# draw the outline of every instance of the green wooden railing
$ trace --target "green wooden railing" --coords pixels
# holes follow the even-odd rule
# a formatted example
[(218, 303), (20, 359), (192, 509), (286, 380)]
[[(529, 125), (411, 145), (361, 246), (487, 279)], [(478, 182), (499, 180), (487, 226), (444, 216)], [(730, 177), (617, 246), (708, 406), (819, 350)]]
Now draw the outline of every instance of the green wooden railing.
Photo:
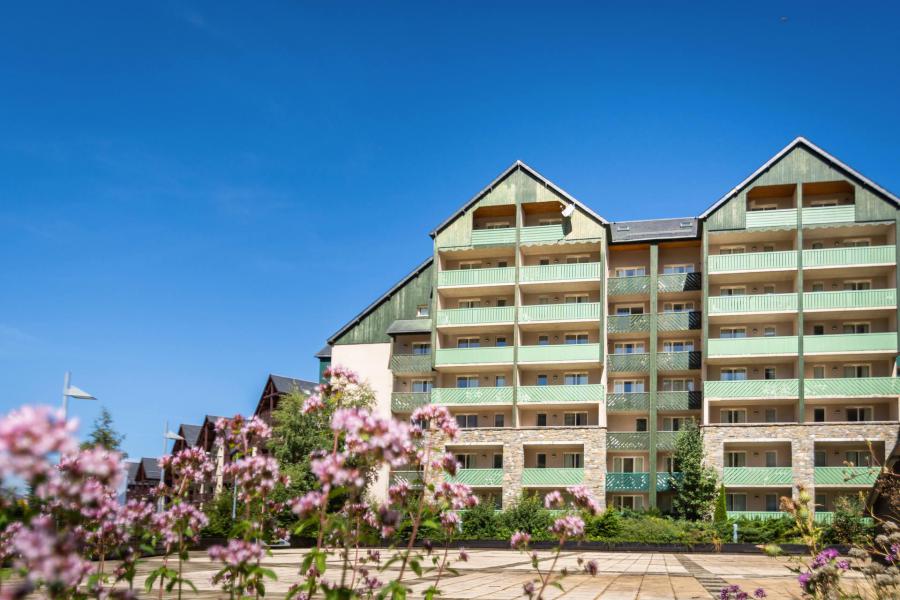
[[(834, 512), (822, 511), (816, 510), (814, 516), (814, 520), (818, 523), (829, 524), (833, 521), (834, 517)], [(870, 517), (862, 517), (858, 519), (863, 523), (870, 526), (874, 524), (874, 519)]]
[(607, 284), (607, 292), (608, 296), (642, 295), (649, 295), (650, 280), (650, 276), (636, 276), (634, 277), (609, 277)]
[(752, 313), (785, 312), (796, 312), (798, 308), (798, 293), (784, 293), (782, 294), (759, 294), (739, 296), (712, 296), (708, 298), (709, 315)]
[(514, 320), (515, 308), (511, 306), (497, 307), (464, 308), (441, 310), (437, 312), (437, 317), (436, 322), (437, 326), (454, 325), (467, 325), (501, 323), (512, 323)]
[(854, 334), (835, 334), (815, 336), (804, 336), (804, 353), (808, 354), (831, 353), (863, 352), (886, 352), (897, 353), (897, 332), (884, 332), (882, 333)]
[(787, 399), (799, 397), (799, 379), (783, 379), (781, 380), (756, 380), (734, 381), (705, 381), (703, 393), (707, 400), (734, 399)]
[(441, 271), (438, 275), (438, 287), (453, 286), (501, 285), (506, 284), (511, 284), (515, 282), (515, 267), (498, 267), (500, 268), (461, 269)]
[(533, 322), (556, 321), (575, 321), (584, 320), (599, 321), (602, 315), (603, 303), (596, 302), (594, 303), (567, 303), (521, 306), (519, 310), (519, 321), (524, 323)]
[(471, 234), (471, 246), (504, 245), (515, 243), (516, 233), (515, 228), (497, 228), (495, 229), (483, 229), (473, 230)]
[(584, 476), (584, 470), (580, 468), (524, 468), (522, 472), (522, 485), (526, 487), (561, 487), (582, 484)]
[(456, 475), (446, 477), (447, 482), (460, 483), (475, 487), (498, 487), (502, 486), (503, 478), (503, 469), (459, 469)]
[(587, 384), (585, 385), (555, 385), (533, 386), (520, 386), (517, 391), (517, 403), (522, 404), (551, 403), (600, 403), (604, 396), (604, 389), (602, 385), (596, 384)]
[(606, 492), (649, 491), (649, 482), (650, 474), (647, 472), (606, 472)]
[(672, 488), (672, 484), (673, 480), (680, 480), (683, 478), (683, 474), (679, 472), (657, 472), (657, 478), (656, 485), (657, 491), (661, 492), (670, 491)]
[(432, 371), (432, 356), (429, 354), (393, 354), (390, 359), (389, 367), (394, 374), (410, 374), (427, 373)]
[(607, 432), (607, 450), (645, 450), (649, 449), (649, 432)]
[(503, 387), (450, 388), (432, 388), (431, 403), (441, 405), (508, 405), (513, 403), (513, 389), (510, 385)]
[(702, 361), (701, 360), (702, 353), (699, 351), (686, 351), (684, 352), (661, 352), (657, 353), (657, 369), (660, 371), (680, 371), (700, 369)]
[(657, 409), (660, 411), (677, 411), (698, 410), (702, 408), (702, 400), (703, 394), (699, 391), (663, 391), (657, 393)]
[(759, 520), (780, 519), (778, 518), (788, 517), (787, 513), (780, 511), (728, 511), (726, 516), (730, 519)]
[(803, 261), (804, 269), (819, 267), (850, 266), (881, 265), (892, 265), (896, 263), (895, 248), (893, 244), (883, 246), (857, 247), (830, 248), (826, 249), (814, 249), (803, 250)]
[(817, 379), (804, 379), (804, 386), (805, 396), (809, 398), (826, 398), (895, 396), (900, 395), (900, 378), (888, 377), (870, 377), (866, 378), (839, 378)]
[(746, 355), (757, 356), (782, 355), (796, 355), (798, 351), (798, 336), (760, 336), (759, 337), (737, 338), (710, 338), (708, 342), (709, 358)]
[(791, 251), (765, 252), (760, 252), (725, 255), (712, 255), (708, 257), (709, 273), (780, 270), (797, 269), (797, 251)]
[(422, 481), (421, 480), (422, 473), (418, 471), (391, 471), (389, 479), (390, 485), (394, 485), (404, 481), (413, 486), (421, 486)]
[(555, 281), (588, 280), (602, 278), (602, 264), (598, 262), (589, 262), (587, 263), (580, 263), (526, 266), (520, 268), (520, 283)]
[(565, 236), (562, 223), (550, 225), (522, 227), (520, 234), (520, 243), (547, 242), (553, 242), (563, 239)]
[(650, 394), (646, 392), (635, 392), (633, 393), (608, 393), (606, 396), (606, 410), (609, 413), (626, 412), (644, 412), (649, 411), (650, 405)]
[(701, 273), (693, 273), (669, 274), (662, 274), (658, 276), (658, 291), (661, 293), (676, 293), (686, 291), (693, 291), (700, 290), (702, 286), (702, 278)]
[(882, 470), (877, 466), (869, 467), (858, 467), (840, 466), (838, 467), (815, 467), (814, 472), (814, 481), (816, 486), (872, 487), (875, 483)]
[(650, 327), (650, 315), (646, 314), (641, 314), (637, 315), (609, 315), (607, 318), (607, 329), (609, 333), (625, 333), (648, 332)]
[(855, 205), (847, 205), (828, 207), (806, 207), (802, 208), (802, 219), (803, 225), (807, 225), (837, 223), (853, 223), (855, 220)]
[(769, 210), (761, 211), (746, 211), (746, 228), (752, 228), (781, 227), (796, 227), (797, 223), (797, 209), (794, 208), (790, 209)]
[(395, 392), (391, 394), (391, 409), (393, 412), (404, 413), (411, 412), (417, 408), (430, 402), (430, 392)]
[(484, 363), (488, 364), (497, 363), (511, 363), (513, 360), (513, 347), (484, 347), (482, 348), (460, 348), (438, 349), (435, 354), (435, 364), (441, 366), (456, 364), (475, 364)]
[(661, 430), (657, 432), (656, 446), (658, 451), (667, 451), (674, 450), (675, 446), (675, 442), (680, 432), (676, 431), (665, 431)]
[(793, 481), (792, 467), (725, 467), (723, 470), (723, 483), (727, 486), (739, 487), (744, 486), (790, 486)]
[(657, 323), (658, 331), (664, 332), (677, 331), (683, 331), (700, 329), (702, 325), (702, 313), (698, 311), (691, 311), (687, 312), (665, 312), (659, 313)]
[(518, 363), (562, 362), (579, 361), (591, 361), (602, 362), (601, 348), (599, 344), (558, 344), (554, 345), (541, 345), (519, 346)]
[(631, 354), (612, 354), (608, 355), (608, 367), (610, 372), (647, 372), (649, 369), (649, 353), (633, 353)]
[(888, 289), (835, 291), (827, 292), (808, 292), (803, 294), (804, 311), (825, 310), (833, 310), (869, 308), (893, 308), (897, 305), (895, 288)]

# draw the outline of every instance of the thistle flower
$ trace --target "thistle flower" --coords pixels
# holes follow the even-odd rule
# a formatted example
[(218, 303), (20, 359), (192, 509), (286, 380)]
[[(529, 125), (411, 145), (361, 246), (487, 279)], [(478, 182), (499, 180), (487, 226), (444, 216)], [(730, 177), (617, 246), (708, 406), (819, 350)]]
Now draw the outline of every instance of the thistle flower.
[(560, 507), (564, 504), (564, 500), (561, 493), (556, 490), (550, 492), (545, 496), (544, 501), (544, 505), (546, 509), (555, 509)]
[(584, 533), (584, 522), (580, 517), (573, 515), (567, 515), (555, 520), (549, 529), (551, 533), (557, 536), (560, 540), (581, 537)]
[(510, 547), (513, 549), (523, 550), (527, 548), (531, 540), (531, 535), (525, 532), (519, 531), (515, 531), (512, 535), (510, 539)]

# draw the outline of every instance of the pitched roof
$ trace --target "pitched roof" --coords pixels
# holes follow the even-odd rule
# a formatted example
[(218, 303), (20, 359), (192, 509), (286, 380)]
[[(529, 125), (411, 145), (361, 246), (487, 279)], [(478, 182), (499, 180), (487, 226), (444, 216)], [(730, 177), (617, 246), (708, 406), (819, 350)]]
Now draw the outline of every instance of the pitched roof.
[(332, 355), (332, 346), (326, 344), (321, 350), (314, 355), (315, 358), (330, 358)]
[(143, 457), (141, 460), (141, 465), (145, 478), (149, 480), (159, 480), (161, 477), (161, 470), (158, 463), (158, 459), (154, 458)]
[(387, 328), (386, 333), (389, 335), (415, 333), (431, 333), (432, 323), (431, 319), (421, 319), (410, 319), (396, 320)]
[(753, 181), (793, 150), (798, 147), (803, 146), (824, 160), (841, 170), (862, 185), (875, 191), (896, 205), (900, 206), (900, 198), (867, 178), (851, 167), (825, 151), (802, 136), (798, 136), (755, 171), (717, 201), (699, 216), (703, 220), (723, 204), (741, 191)]
[(613, 222), (610, 226), (611, 232), (610, 241), (614, 243), (619, 242), (626, 242), (671, 239), (689, 239), (699, 237), (698, 219), (693, 217), (669, 218), (661, 219)]
[(141, 463), (135, 462), (126, 462), (126, 484), (129, 485), (133, 484), (135, 482), (135, 478), (138, 472)]
[(191, 447), (195, 446), (199, 437), (202, 427), (201, 425), (180, 424), (179, 433), (184, 439), (185, 444), (187, 447)]
[(473, 205), (513, 172), (517, 169), (521, 169), (567, 200), (580, 208), (603, 224), (609, 223), (605, 219), (596, 213), (590, 208), (572, 196), (534, 169), (530, 167), (520, 160), (516, 160), (513, 164), (502, 172), (484, 188), (476, 194), (459, 209), (430, 232), (430, 236), (433, 237), (455, 220), (461, 216)]
[(281, 394), (288, 394), (297, 389), (303, 394), (311, 394), (318, 384), (315, 382), (270, 374), (271, 379), (277, 392)]

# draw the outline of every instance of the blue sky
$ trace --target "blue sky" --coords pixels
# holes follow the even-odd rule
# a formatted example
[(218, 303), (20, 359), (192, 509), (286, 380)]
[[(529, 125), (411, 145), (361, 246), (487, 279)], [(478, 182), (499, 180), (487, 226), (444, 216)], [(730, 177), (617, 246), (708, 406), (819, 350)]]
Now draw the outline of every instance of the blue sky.
[[(0, 291), (0, 411), (25, 403), (58, 403), (64, 370), (111, 409), (132, 456), (159, 454), (163, 421), (198, 423), (202, 415), (252, 410), (268, 372), (315, 378), (314, 354), (330, 334), (431, 252), (427, 232), (516, 159), (524, 160), (610, 220), (696, 215), (797, 135), (804, 135), (887, 188), (900, 192), (900, 43), (897, 4), (785, 3), (519, 3), (453, 2), (86, 3), (18, 3), (7, 6), (0, 27)], [(86, 423), (94, 419), (98, 406), (81, 402), (72, 411)]]

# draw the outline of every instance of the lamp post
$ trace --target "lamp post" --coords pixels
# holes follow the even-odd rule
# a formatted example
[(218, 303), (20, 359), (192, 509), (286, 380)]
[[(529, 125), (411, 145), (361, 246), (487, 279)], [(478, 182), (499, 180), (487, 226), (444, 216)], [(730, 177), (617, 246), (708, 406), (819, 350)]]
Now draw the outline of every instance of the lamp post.
[[(166, 420), (163, 433), (163, 455), (167, 454), (168, 440), (183, 440), (183, 437), (169, 430), (169, 424)], [(164, 509), (165, 499), (164, 495), (160, 495), (158, 502), (158, 512), (163, 512)], [(165, 485), (165, 467), (161, 467), (161, 484)]]
[(66, 420), (68, 416), (68, 399), (72, 398), (84, 400), (97, 400), (94, 396), (75, 386), (70, 384), (71, 378), (71, 373), (67, 371), (64, 378), (64, 385), (62, 395), (62, 403), (63, 419)]

